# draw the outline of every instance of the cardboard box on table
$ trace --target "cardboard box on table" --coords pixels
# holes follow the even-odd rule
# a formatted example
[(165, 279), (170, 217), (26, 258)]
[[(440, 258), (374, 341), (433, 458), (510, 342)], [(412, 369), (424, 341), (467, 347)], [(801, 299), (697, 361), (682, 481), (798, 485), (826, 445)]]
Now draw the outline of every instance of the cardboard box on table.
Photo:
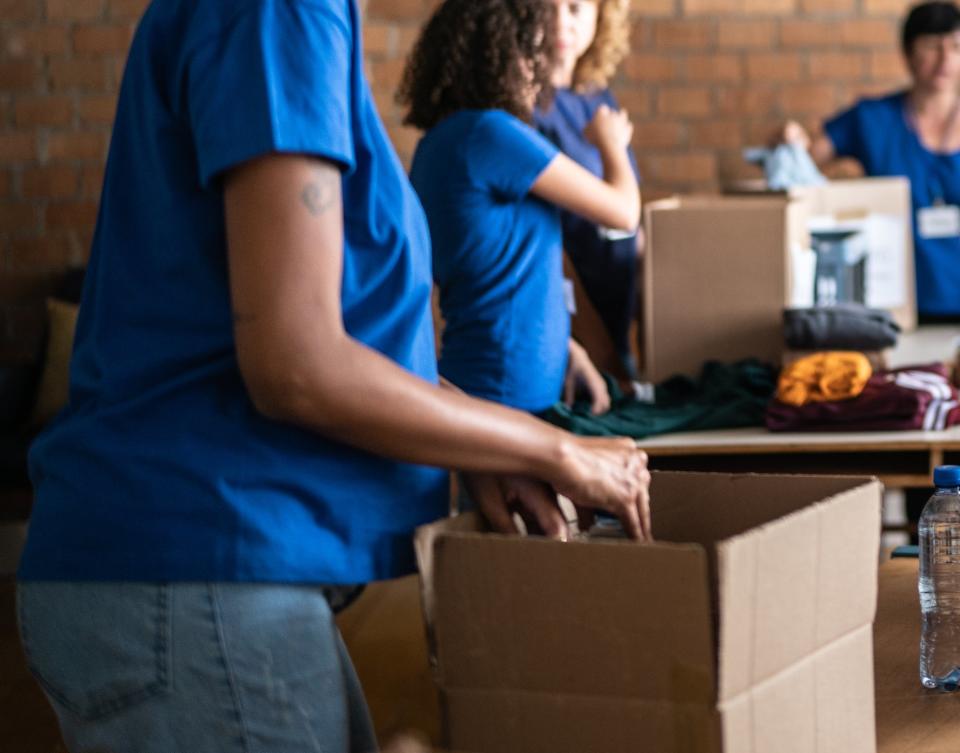
[(861, 478), (733, 475), (657, 472), (652, 481), (654, 544), (594, 539), (567, 543), (483, 533), (477, 516), (454, 518), (420, 529), (417, 541), (447, 748), (464, 753), (871, 753), (875, 748), (872, 624), (876, 603), (881, 488), (877, 480)]
[(751, 356), (778, 364), (783, 347), (782, 310), (797, 304), (803, 263), (802, 250), (810, 247), (810, 229), (860, 228), (870, 243), (867, 278), (867, 304), (891, 310), (904, 330), (915, 328), (916, 316), (909, 182), (903, 178), (873, 178), (837, 182), (785, 192), (699, 197), (681, 197), (652, 202), (645, 207), (647, 246), (644, 259), (643, 322), (643, 370), (645, 378), (656, 383), (676, 373), (697, 375), (706, 360), (730, 361)]

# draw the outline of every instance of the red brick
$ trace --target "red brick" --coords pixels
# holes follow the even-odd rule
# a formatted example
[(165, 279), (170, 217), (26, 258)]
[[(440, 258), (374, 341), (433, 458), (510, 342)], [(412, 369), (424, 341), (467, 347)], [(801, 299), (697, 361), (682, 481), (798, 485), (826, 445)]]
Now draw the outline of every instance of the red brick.
[(81, 173), (81, 185), (80, 196), (87, 198), (99, 198), (102, 191), (105, 169), (102, 163), (97, 165), (88, 165), (83, 167)]
[(701, 116), (709, 115), (712, 111), (711, 90), (705, 87), (684, 87), (675, 86), (661, 88), (657, 95), (657, 112), (662, 115)]
[(690, 143), (702, 148), (712, 147), (717, 148), (738, 148), (743, 146), (742, 124), (740, 120), (733, 119), (729, 120), (717, 120), (713, 119), (709, 122), (692, 124), (690, 135)]
[(709, 15), (729, 15), (741, 13), (743, 6), (743, 0), (681, 0), (684, 13), (686, 16)]
[(69, 49), (69, 37), (65, 26), (43, 25), (9, 29), (4, 35), (3, 49), (7, 56), (14, 58), (19, 58), (40, 55), (63, 54)]
[(794, 13), (797, 8), (797, 0), (744, 0), (741, 11), (744, 16), (759, 15), (789, 15)]
[(428, 5), (421, 0), (369, 0), (366, 11), (366, 17), (373, 19), (383, 19), (397, 21), (423, 22), (428, 14)]
[(140, 19), (150, 0), (109, 0), (109, 5), (108, 14), (109, 18), (119, 20), (123, 19), (132, 20)]
[(908, 0), (863, 0), (862, 9), (866, 15), (880, 15), (900, 18), (913, 3)]
[(901, 54), (898, 52), (887, 51), (889, 52), (874, 52), (870, 54), (869, 61), (869, 77), (875, 79), (887, 78), (888, 79), (896, 79), (905, 76), (906, 72), (906, 68), (904, 60)]
[(40, 19), (42, 15), (42, 5), (40, 0), (0, 0), (0, 17), (7, 23), (36, 21)]
[(11, 170), (0, 170), (0, 196), (4, 197), (8, 197), (12, 196), (13, 188), (13, 175)]
[(802, 12), (812, 14), (848, 14), (856, 10), (856, 0), (800, 0), (800, 7)]
[(97, 218), (98, 202), (94, 200), (85, 200), (86, 201), (50, 202), (45, 209), (45, 228), (55, 230), (70, 229), (85, 232), (95, 224)]
[(85, 123), (112, 124), (116, 106), (116, 97), (111, 95), (92, 95), (83, 97), (78, 100), (78, 110), (81, 121)]
[(658, 155), (649, 158), (644, 161), (649, 169), (643, 173), (649, 175), (651, 179), (679, 184), (694, 182), (707, 182), (715, 180), (717, 173), (716, 157), (711, 153), (678, 153)]
[(717, 43), (719, 47), (740, 48), (769, 48), (775, 45), (776, 39), (776, 26), (773, 20), (721, 20), (717, 27)]
[(863, 47), (897, 48), (899, 44), (899, 28), (897, 22), (891, 19), (848, 19), (838, 24), (841, 43), (848, 47), (854, 46)]
[(763, 175), (762, 168), (755, 164), (747, 162), (742, 155), (742, 151), (722, 153), (719, 157), (718, 172), (721, 185), (729, 185), (738, 181), (762, 179)]
[(132, 40), (133, 27), (127, 23), (107, 25), (102, 24), (78, 26), (74, 28), (72, 37), (74, 49), (78, 54), (95, 54), (126, 53)]
[(800, 81), (803, 76), (803, 67), (801, 55), (795, 53), (749, 53), (747, 57), (747, 78), (752, 81)]
[(630, 0), (631, 13), (637, 15), (642, 15), (646, 17), (663, 16), (673, 16), (676, 12), (675, 0)]
[(677, 147), (683, 142), (684, 130), (681, 124), (675, 121), (642, 121), (636, 123), (634, 128), (633, 145), (636, 151), (641, 151), (654, 148)]
[(392, 59), (394, 60), (376, 61), (372, 61), (368, 63), (369, 71), (369, 78), (372, 85), (376, 88), (387, 89), (394, 92), (398, 87), (400, 83), (405, 65), (405, 60), (401, 59)]
[(865, 70), (865, 58), (862, 53), (832, 52), (811, 52), (808, 63), (810, 78), (817, 80), (858, 80), (862, 78)]
[(37, 236), (13, 239), (9, 245), (8, 271), (16, 271), (29, 270), (35, 272), (45, 269), (64, 269), (75, 262), (75, 256), (69, 234), (61, 231), (61, 233), (45, 233)]
[(5, 201), (0, 203), (0, 233), (19, 234), (39, 230), (39, 215), (36, 202), (27, 201)]
[(65, 59), (50, 60), (48, 67), (50, 88), (55, 91), (59, 91), (75, 89), (84, 90), (104, 90), (108, 84), (107, 63), (101, 58)]
[(778, 134), (782, 132), (785, 118), (781, 117), (768, 117), (747, 121), (744, 125), (744, 131), (745, 143), (749, 145), (765, 145), (770, 143), (776, 139)]
[(105, 160), (107, 135), (97, 131), (86, 131), (84, 132), (54, 132), (49, 134), (47, 138), (46, 153), (47, 159), (51, 161), (66, 160)]
[(35, 159), (37, 155), (36, 144), (36, 134), (32, 131), (2, 131), (0, 135), (0, 161), (4, 162), (27, 161)]
[(781, 44), (785, 47), (831, 47), (837, 45), (840, 38), (840, 29), (842, 25), (834, 22), (820, 21), (803, 19), (801, 20), (784, 20), (781, 24), (780, 34)]
[(101, 18), (104, 12), (105, 0), (45, 0), (46, 16), (48, 20), (58, 21), (62, 20), (67, 21), (89, 21)]
[(393, 49), (393, 41), (395, 34), (395, 26), (389, 24), (378, 22), (371, 22), (364, 25), (363, 32), (363, 49), (366, 54), (381, 55), (388, 55)]
[(614, 90), (615, 95), (622, 109), (627, 110), (631, 118), (640, 118), (648, 115), (651, 111), (650, 92), (645, 88), (632, 86), (628, 87), (615, 87)]
[(686, 60), (686, 67), (687, 79), (691, 81), (741, 81), (743, 73), (741, 60), (739, 56), (734, 54), (712, 54), (710, 55), (689, 55)]
[(828, 84), (811, 83), (807, 84), (798, 84), (785, 86), (779, 89), (779, 101), (782, 111), (791, 117), (797, 115), (807, 113), (816, 113), (824, 116), (832, 112), (836, 106), (836, 92), (834, 87)]
[(42, 80), (36, 61), (27, 59), (0, 61), (0, 80), (3, 90), (7, 92), (30, 91), (35, 89), (38, 82)]
[(660, 48), (676, 48), (703, 49), (711, 45), (714, 34), (714, 26), (711, 22), (695, 20), (664, 20), (656, 22), (654, 26), (654, 44)]
[(70, 123), (73, 115), (73, 107), (70, 98), (65, 96), (43, 95), (24, 96), (17, 99), (14, 105), (14, 118), (17, 126), (62, 126)]
[(623, 65), (624, 74), (630, 79), (641, 82), (664, 81), (675, 81), (679, 76), (680, 67), (676, 59), (663, 54), (654, 54), (634, 53), (627, 57)]
[(748, 87), (722, 88), (717, 90), (717, 109), (719, 113), (727, 115), (738, 115), (742, 117), (751, 117), (769, 112), (774, 107), (777, 97), (775, 89), (765, 87), (752, 86)]
[(22, 177), (22, 193), (25, 198), (68, 198), (76, 195), (79, 185), (79, 171), (73, 167), (60, 165), (48, 167), (35, 167), (24, 170)]

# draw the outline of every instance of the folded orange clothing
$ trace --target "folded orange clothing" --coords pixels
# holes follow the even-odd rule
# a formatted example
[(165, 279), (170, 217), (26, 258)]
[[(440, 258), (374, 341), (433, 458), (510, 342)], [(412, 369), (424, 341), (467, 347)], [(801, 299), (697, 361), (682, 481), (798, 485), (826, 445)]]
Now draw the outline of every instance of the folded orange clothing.
[(790, 405), (801, 406), (811, 402), (837, 401), (856, 397), (862, 392), (873, 372), (869, 360), (862, 352), (828, 351), (807, 356), (791, 363), (784, 368), (779, 378), (777, 392), (777, 400)]

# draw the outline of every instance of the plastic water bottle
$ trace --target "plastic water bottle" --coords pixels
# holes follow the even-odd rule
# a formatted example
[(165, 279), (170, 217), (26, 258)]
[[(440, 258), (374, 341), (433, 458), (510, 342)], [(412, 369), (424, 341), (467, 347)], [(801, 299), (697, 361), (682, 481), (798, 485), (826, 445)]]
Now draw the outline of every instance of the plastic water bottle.
[(925, 505), (919, 523), (919, 538), (920, 560), (919, 590), (922, 618), (919, 667), (921, 682), (926, 688), (956, 691), (960, 686), (960, 465), (937, 466), (934, 473), (935, 492)]

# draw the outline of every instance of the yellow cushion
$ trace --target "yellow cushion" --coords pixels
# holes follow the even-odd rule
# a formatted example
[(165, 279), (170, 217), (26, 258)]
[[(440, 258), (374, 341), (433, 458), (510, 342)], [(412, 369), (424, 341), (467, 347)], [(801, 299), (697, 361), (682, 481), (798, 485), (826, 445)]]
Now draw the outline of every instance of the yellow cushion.
[(79, 306), (55, 299), (46, 299), (48, 326), (45, 360), (31, 419), (31, 424), (36, 427), (44, 425), (58, 413), (67, 403), (69, 391), (69, 367)]

